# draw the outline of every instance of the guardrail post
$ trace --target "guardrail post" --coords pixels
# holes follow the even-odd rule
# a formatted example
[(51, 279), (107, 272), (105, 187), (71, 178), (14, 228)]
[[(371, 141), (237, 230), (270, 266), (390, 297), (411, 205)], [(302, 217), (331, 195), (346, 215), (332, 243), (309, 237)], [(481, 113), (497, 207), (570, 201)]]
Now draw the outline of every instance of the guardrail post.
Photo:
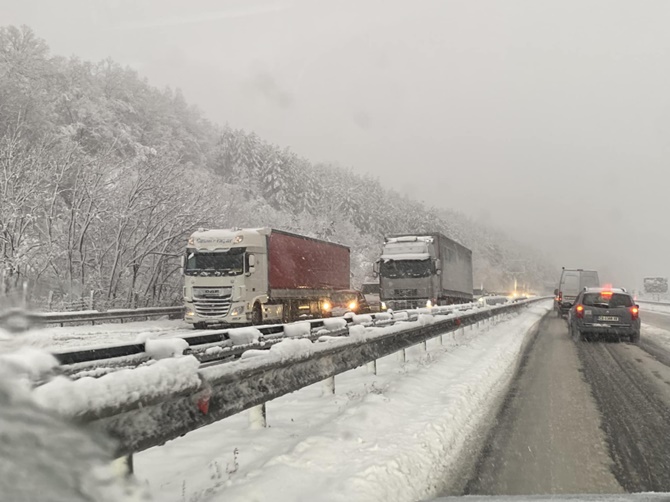
[(251, 429), (261, 429), (267, 427), (266, 408), (266, 404), (264, 402), (263, 404), (253, 407), (249, 409), (249, 425)]
[(322, 395), (334, 395), (335, 393), (335, 377), (333, 376), (323, 380)]
[(368, 363), (367, 364), (367, 371), (372, 374), (377, 375), (377, 362), (378, 361), (374, 360)]
[(403, 349), (402, 350), (398, 352), (398, 358), (400, 362), (404, 364), (406, 361), (406, 351), (407, 350)]
[(422, 343), (423, 348), (424, 352), (427, 352), (428, 348), (427, 350), (427, 340), (424, 340)]
[(443, 334), (440, 334), (439, 337), (440, 345), (443, 345), (444, 343), (443, 338)]
[(89, 295), (88, 304), (88, 308), (89, 310), (93, 310), (94, 304), (94, 290), (91, 290)]

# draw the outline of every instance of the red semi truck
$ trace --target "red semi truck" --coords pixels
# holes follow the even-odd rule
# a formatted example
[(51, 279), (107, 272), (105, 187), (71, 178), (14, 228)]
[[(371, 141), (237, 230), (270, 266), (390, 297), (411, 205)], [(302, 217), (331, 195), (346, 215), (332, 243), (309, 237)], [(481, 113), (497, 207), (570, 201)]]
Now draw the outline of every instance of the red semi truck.
[(329, 298), (332, 291), (348, 289), (350, 284), (350, 250), (345, 246), (269, 228), (252, 229), (198, 230), (189, 238), (183, 262), (185, 319), (196, 328), (215, 326), (271, 322), (291, 322), (298, 319), (320, 317), (327, 312), (330, 303)]

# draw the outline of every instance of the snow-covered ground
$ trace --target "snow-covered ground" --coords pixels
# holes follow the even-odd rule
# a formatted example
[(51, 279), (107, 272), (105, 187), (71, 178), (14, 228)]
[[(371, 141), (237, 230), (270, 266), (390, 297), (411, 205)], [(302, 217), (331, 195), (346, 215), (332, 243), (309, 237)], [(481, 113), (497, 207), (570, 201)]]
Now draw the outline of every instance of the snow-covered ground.
[(336, 395), (325, 394), (322, 384), (313, 385), (268, 403), (268, 429), (250, 428), (248, 413), (239, 414), (137, 455), (134, 459), (136, 476), (147, 485), (157, 501), (295, 500), (415, 500), (435, 496), (443, 485), (467, 437), (490, 412), (494, 397), (504, 392), (510, 380), (530, 329), (551, 307), (551, 302), (541, 302), (518, 314), (506, 314), (500, 321), (482, 323), (480, 327), (468, 327), (444, 336), (444, 346), (436, 339), (428, 342), (428, 353), (419, 346), (407, 350), (407, 362), (403, 364), (396, 354), (378, 361), (378, 376), (361, 368), (336, 376)]
[(643, 322), (641, 328), (641, 335), (643, 339), (648, 339), (654, 342), (658, 345), (666, 349), (670, 352), (670, 331)]
[(181, 320), (156, 319), (152, 320), (121, 323), (109, 323), (93, 325), (46, 327), (33, 330), (29, 333), (16, 338), (16, 345), (27, 346), (55, 351), (72, 350), (125, 343), (131, 343), (158, 335), (175, 336), (191, 335), (196, 333), (190, 325)]
[(653, 312), (670, 314), (670, 304), (666, 304), (654, 302), (638, 300), (640, 307), (642, 311), (649, 311)]

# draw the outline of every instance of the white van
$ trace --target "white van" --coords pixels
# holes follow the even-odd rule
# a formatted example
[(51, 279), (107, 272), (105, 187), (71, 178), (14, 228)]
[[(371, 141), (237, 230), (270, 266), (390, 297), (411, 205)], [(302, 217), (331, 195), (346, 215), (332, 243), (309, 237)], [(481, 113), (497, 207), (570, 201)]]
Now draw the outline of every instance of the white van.
[(554, 308), (558, 317), (565, 317), (579, 294), (585, 287), (599, 287), (600, 283), (597, 271), (578, 269), (567, 269), (563, 268), (558, 287), (554, 292)]

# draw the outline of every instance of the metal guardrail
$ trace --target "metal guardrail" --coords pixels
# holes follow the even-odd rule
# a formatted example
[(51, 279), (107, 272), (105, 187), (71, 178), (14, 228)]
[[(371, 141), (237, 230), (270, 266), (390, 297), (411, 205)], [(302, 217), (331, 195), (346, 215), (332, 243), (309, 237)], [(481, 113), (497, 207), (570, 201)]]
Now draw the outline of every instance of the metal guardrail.
[[(62, 366), (89, 362), (97, 362), (109, 359), (145, 353), (145, 343), (130, 343), (87, 349), (80, 349), (72, 351), (53, 352), (54, 356)], [(213, 330), (209, 333), (189, 335), (178, 337), (186, 341), (191, 348), (207, 345), (223, 344), (230, 341), (228, 334), (232, 328)], [(285, 325), (265, 325), (251, 326), (259, 331), (265, 338), (274, 335), (283, 335)], [(267, 348), (274, 342), (270, 340), (264, 340), (260, 343), (267, 345), (253, 344), (239, 346), (246, 350), (250, 348)], [(299, 321), (300, 322), (308, 322), (313, 330), (325, 327), (323, 319)], [(229, 355), (239, 355), (243, 350), (232, 350)], [(374, 321), (376, 317), (375, 313), (370, 315)], [(349, 324), (353, 321), (349, 318), (345, 319)], [(187, 348), (186, 354), (192, 352)], [(281, 341), (281, 337), (275, 341)]]
[(126, 455), (160, 445), (194, 430), (294, 391), (457, 329), (503, 313), (519, 310), (540, 299), (535, 299), (462, 315), (423, 326), (415, 327), (366, 339), (353, 339), (337, 344), (317, 344), (312, 353), (305, 357), (277, 361), (273, 359), (244, 364), (221, 364), (199, 369), (200, 385), (187, 391), (166, 394), (159, 397), (134, 396), (122, 406), (114, 406), (87, 412), (75, 419), (108, 433), (119, 441), (117, 455)]
[(108, 321), (119, 320), (122, 322), (126, 319), (148, 318), (163, 316), (175, 317), (182, 316), (184, 312), (184, 306), (173, 306), (171, 307), (154, 307), (131, 309), (117, 309), (105, 311), (94, 311), (51, 313), (27, 313), (21, 310), (9, 310), (0, 314), (0, 322), (4, 321), (9, 323), (13, 316), (20, 316), (24, 318), (29, 322), (33, 324), (60, 324), (62, 327), (65, 323), (88, 322), (94, 323), (101, 321)]
[(637, 303), (640, 304), (659, 305), (662, 306), (670, 306), (670, 302), (665, 302), (650, 300), (636, 300)]
[[(284, 324), (251, 326), (259, 331), (263, 338), (259, 343), (250, 344), (234, 347), (226, 346), (224, 351), (216, 356), (207, 357), (199, 353), (205, 347), (230, 345), (229, 332), (236, 327), (214, 330), (207, 333), (201, 333), (176, 337), (185, 340), (189, 346), (185, 354), (193, 353), (203, 362), (237, 356), (248, 349), (269, 349), (271, 345), (283, 340)], [(100, 363), (106, 360), (135, 355), (142, 355), (146, 357), (136, 359), (136, 365), (151, 358), (146, 354), (145, 343), (128, 343), (95, 348), (56, 352), (52, 353), (61, 365), (80, 365), (84, 363)], [(405, 315), (415, 319), (421, 309), (410, 311), (400, 311), (392, 314), (389, 321), (389, 313), (378, 313), (364, 314), (372, 319), (371, 325), (377, 325), (381, 323), (396, 322), (406, 319)], [(435, 307), (432, 311), (436, 314), (444, 314), (463, 309), (467, 310), (473, 308), (473, 304), (463, 304), (444, 307)], [(326, 328), (324, 319), (307, 319), (299, 322), (309, 323), (313, 334), (317, 330)], [(353, 321), (353, 317), (342, 317), (350, 325)], [(318, 336), (311, 336), (307, 338), (317, 339)], [(79, 372), (85, 368), (78, 367)]]

